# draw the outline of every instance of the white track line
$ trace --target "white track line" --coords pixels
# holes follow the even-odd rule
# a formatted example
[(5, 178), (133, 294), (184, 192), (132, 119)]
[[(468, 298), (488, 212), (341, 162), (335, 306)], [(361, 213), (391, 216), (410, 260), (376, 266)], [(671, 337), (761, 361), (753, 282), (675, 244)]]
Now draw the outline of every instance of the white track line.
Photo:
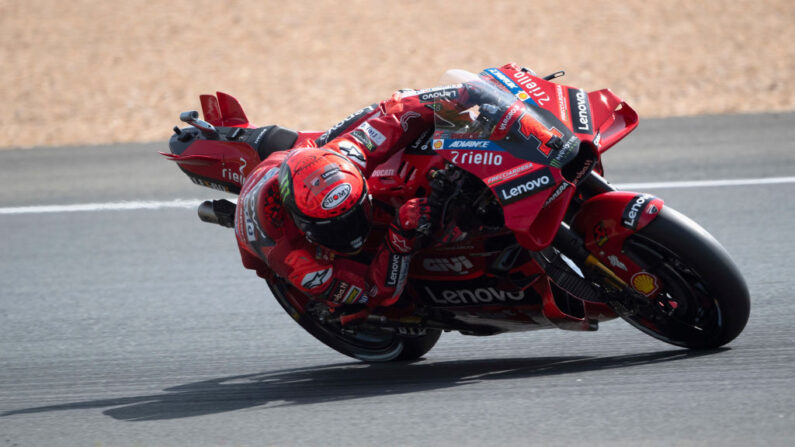
[[(150, 210), (176, 208), (195, 208), (201, 203), (203, 199), (178, 199), (169, 201), (133, 201), (98, 203), (10, 207), (0, 208), (0, 215), (7, 215), (96, 211), (139, 210)], [(774, 177), (770, 178), (691, 181), (660, 182), (614, 184), (616, 188), (623, 190), (664, 189), (675, 188), (686, 188), (736, 186), (763, 185), (789, 183), (795, 183), (795, 177)]]
[(151, 210), (173, 208), (195, 208), (203, 201), (200, 199), (179, 199), (170, 201), (131, 201), (117, 202), (56, 205), (29, 206), (0, 208), (0, 214), (25, 214), (48, 213), (79, 212), (82, 211), (105, 211), (128, 210)]
[(691, 188), (704, 187), (737, 186), (761, 185), (772, 184), (795, 183), (795, 177), (772, 177), (770, 178), (744, 179), (710, 180), (694, 181), (658, 182), (636, 183), (616, 184), (617, 189), (630, 190), (648, 188)]

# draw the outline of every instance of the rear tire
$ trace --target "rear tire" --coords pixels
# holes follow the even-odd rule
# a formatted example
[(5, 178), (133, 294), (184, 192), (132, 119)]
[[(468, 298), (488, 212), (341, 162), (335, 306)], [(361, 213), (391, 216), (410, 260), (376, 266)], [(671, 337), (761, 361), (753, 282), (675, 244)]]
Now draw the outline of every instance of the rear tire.
[(674, 345), (697, 349), (708, 349), (720, 347), (736, 338), (744, 328), (750, 315), (750, 297), (745, 281), (727, 252), (709, 233), (684, 215), (669, 207), (664, 207), (654, 221), (629, 238), (624, 245), (625, 252), (642, 267), (660, 279), (662, 289), (654, 305), (636, 315), (623, 318), (640, 330), (658, 339)]
[(268, 281), (269, 287), (275, 298), (288, 314), (292, 316), (301, 327), (317, 339), (338, 352), (361, 361), (377, 363), (384, 362), (412, 361), (420, 358), (433, 348), (440, 337), (442, 331), (434, 329), (425, 329), (423, 333), (415, 335), (407, 334), (401, 334), (393, 330), (367, 331), (357, 330), (352, 333), (344, 333), (336, 326), (323, 323), (315, 318), (311, 313), (301, 313), (297, 311), (286, 297), (287, 285), (274, 281)]

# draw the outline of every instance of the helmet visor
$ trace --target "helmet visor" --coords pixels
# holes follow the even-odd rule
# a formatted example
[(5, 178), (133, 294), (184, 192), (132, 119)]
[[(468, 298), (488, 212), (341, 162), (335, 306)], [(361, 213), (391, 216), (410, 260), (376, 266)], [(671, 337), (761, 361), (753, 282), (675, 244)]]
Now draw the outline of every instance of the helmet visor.
[(317, 244), (342, 254), (351, 254), (360, 250), (366, 240), (371, 228), (372, 211), (370, 198), (364, 193), (361, 201), (349, 211), (339, 216), (324, 220), (309, 219), (293, 214), (294, 220), (299, 229), (303, 232), (309, 241)]

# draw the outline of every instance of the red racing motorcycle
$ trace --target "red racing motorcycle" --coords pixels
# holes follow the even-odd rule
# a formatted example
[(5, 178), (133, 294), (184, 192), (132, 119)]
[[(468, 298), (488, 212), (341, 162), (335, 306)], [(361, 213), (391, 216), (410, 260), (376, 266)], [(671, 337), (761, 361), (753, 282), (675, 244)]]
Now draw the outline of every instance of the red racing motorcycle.
[[(376, 169), (368, 182), (373, 201), (396, 209), (405, 199), (427, 195), (442, 205), (441, 226), (428, 244), (413, 257), (404, 294), (395, 306), (380, 308), (356, 324), (344, 325), (324, 303), (313, 300), (278, 278), (267, 282), (276, 300), (304, 329), (334, 350), (364, 361), (414, 360), (429, 352), (444, 330), (479, 336), (551, 328), (578, 331), (596, 331), (600, 322), (620, 317), (644, 333), (673, 345), (698, 349), (717, 348), (735, 339), (745, 327), (751, 308), (747, 284), (724, 248), (704, 229), (651, 194), (616, 190), (603, 177), (601, 155), (637, 127), (638, 117), (634, 110), (608, 89), (590, 92), (553, 82), (562, 72), (539, 78), (532, 70), (509, 65), (484, 70), (480, 75), (451, 69), (442, 81), (451, 84), (477, 81), (480, 106), (463, 113), (450, 106), (444, 89), (434, 89), (435, 126)], [(322, 144), (357, 122), (357, 112), (326, 132), (298, 132), (277, 126), (252, 127), (235, 98), (220, 93), (200, 96), (204, 120), (194, 110), (179, 117), (191, 127), (175, 127), (168, 155), (197, 185), (238, 194), (246, 177), (269, 153), (301, 146), (311, 140)], [(232, 227), (235, 205), (225, 200), (205, 201), (198, 210), (202, 220)], [(367, 261), (388, 227), (389, 220), (376, 223), (363, 254), (346, 262), (350, 271), (366, 273)], [(490, 117), (489, 110), (495, 108), (522, 116), (522, 132), (501, 132), (499, 117)]]

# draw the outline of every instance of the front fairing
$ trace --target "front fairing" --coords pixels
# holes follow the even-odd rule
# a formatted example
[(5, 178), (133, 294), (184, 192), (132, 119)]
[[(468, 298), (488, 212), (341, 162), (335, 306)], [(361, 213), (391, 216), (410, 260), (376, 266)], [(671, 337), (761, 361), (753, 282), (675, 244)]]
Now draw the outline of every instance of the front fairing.
[[(552, 240), (574, 190), (573, 186), (562, 176), (561, 168), (577, 156), (581, 142), (569, 126), (541, 104), (551, 103), (533, 95), (510, 79), (510, 74), (494, 69), (490, 69), (477, 76), (470, 73), (460, 77), (463, 82), (459, 87), (464, 94), (455, 99), (437, 99), (433, 105), (436, 117), (432, 148), (447, 161), (475, 175), (483, 181), (502, 205), (506, 226), (515, 232), (520, 243), (530, 249), (538, 250), (548, 245)], [(532, 76), (522, 71), (522, 76)]]

